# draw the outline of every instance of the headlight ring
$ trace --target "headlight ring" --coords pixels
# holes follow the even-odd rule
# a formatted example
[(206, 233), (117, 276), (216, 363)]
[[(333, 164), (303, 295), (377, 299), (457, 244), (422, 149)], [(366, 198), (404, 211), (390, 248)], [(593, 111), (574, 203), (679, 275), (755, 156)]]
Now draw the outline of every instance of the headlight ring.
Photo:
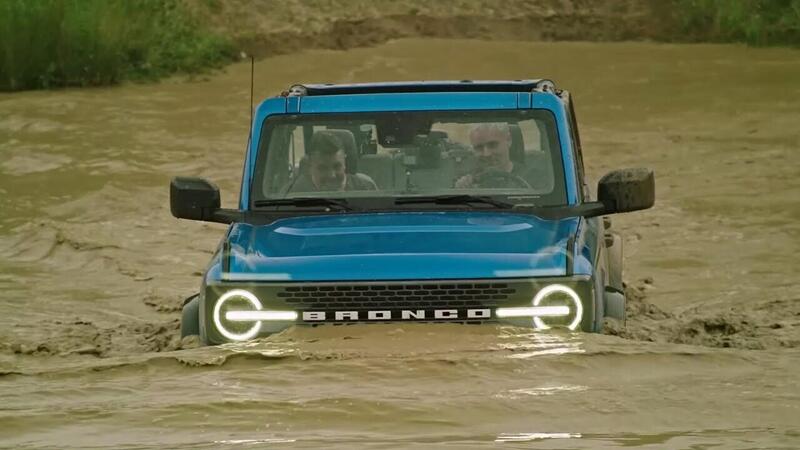
[(235, 333), (230, 331), (223, 325), (221, 316), (222, 310), (222, 306), (231, 299), (236, 298), (240, 298), (244, 299), (252, 305), (254, 311), (261, 311), (262, 305), (256, 296), (250, 292), (242, 289), (235, 289), (225, 293), (217, 300), (213, 312), (213, 321), (218, 331), (226, 338), (233, 341), (245, 341), (254, 338), (260, 331), (262, 322), (259, 320), (254, 321), (253, 325), (246, 331), (242, 333)]
[[(583, 306), (580, 298), (574, 290), (566, 286), (558, 284), (553, 284), (541, 289), (535, 296), (533, 300), (533, 306), (538, 307), (546, 299), (553, 294), (562, 293), (567, 295), (573, 305), (568, 305), (574, 312), (574, 319), (566, 326), (570, 330), (574, 330), (579, 326), (583, 316)], [(544, 322), (541, 317), (533, 316), (533, 322), (536, 328), (544, 330), (552, 328)]]

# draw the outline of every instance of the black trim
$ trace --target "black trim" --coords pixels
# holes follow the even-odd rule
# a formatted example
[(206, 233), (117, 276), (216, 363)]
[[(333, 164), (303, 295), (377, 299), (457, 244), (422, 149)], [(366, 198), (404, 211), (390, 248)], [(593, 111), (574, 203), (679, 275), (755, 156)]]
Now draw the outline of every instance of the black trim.
[(598, 332), (602, 332), (603, 326), (603, 320), (605, 316), (604, 290), (603, 287), (606, 274), (605, 270), (600, 270), (599, 272), (595, 272), (594, 289), (594, 318), (593, 331)]
[(273, 296), (291, 305), (292, 309), (302, 311), (339, 309), (347, 308), (362, 309), (392, 309), (415, 308), (430, 309), (453, 308), (494, 308), (509, 301), (519, 301), (518, 289), (520, 282), (516, 280), (509, 281), (482, 280), (449, 282), (420, 280), (413, 282), (365, 282), (306, 283), (298, 285), (287, 285), (277, 290)]
[(231, 249), (229, 240), (225, 239), (222, 245), (221, 264), (223, 273), (227, 273), (230, 272), (230, 259)]
[(565, 272), (566, 276), (572, 276), (574, 273), (574, 257), (575, 243), (575, 239), (574, 234), (568, 238), (566, 249), (567, 254), (566, 255), (566, 267)]
[(226, 209), (222, 208), (212, 212), (210, 217), (207, 221), (226, 224), (243, 221), (244, 215), (241, 211), (233, 209)]
[(582, 150), (577, 121), (574, 110), (574, 102), (568, 91), (563, 91), (563, 97), (568, 107), (566, 114), (570, 128), (571, 139), (573, 143), (573, 149), (576, 162), (577, 175), (579, 187), (579, 202), (587, 201), (587, 192), (588, 188), (586, 180), (585, 173)]
[(549, 80), (537, 79), (533, 80), (496, 81), (484, 80), (466, 80), (423, 82), (366, 83), (360, 84), (305, 84), (293, 85), (289, 92), (296, 92), (297, 88), (305, 88), (305, 96), (334, 95), (393, 93), (457, 92), (531, 92), (540, 87), (542, 82), (553, 83)]
[(183, 300), (182, 305), (183, 306), (185, 306), (191, 301), (195, 298), (199, 296), (199, 293), (195, 293), (188, 297)]

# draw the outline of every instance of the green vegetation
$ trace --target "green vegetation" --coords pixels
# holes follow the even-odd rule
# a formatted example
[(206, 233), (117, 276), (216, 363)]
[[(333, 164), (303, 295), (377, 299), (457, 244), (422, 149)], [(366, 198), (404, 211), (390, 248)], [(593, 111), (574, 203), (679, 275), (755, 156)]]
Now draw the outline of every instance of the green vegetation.
[(727, 42), (745, 42), (749, 44), (761, 46), (770, 45), (800, 45), (800, 0), (677, 0), (677, 7), (683, 30), (696, 40), (707, 40)]
[(112, 84), (124, 79), (153, 79), (178, 72), (195, 73), (211, 67), (219, 67), (233, 58), (233, 48), (230, 42), (205, 30), (194, 21), (177, 0), (0, 0), (0, 90), (15, 90), (72, 86), (87, 86)]
[[(249, 12), (236, 9), (255, 8), (247, 2), (236, 2), (237, 7), (224, 9), (222, 0), (0, 0), (0, 91), (76, 86), (111, 85), (125, 79), (150, 80), (176, 73), (196, 73), (226, 64), (235, 58), (233, 39), (240, 43), (255, 40), (242, 33), (241, 15)], [(745, 42), (752, 45), (800, 45), (800, 0), (673, 0), (669, 2), (637, 0), (650, 7), (652, 19), (665, 23), (655, 35), (658, 39), (675, 40), (729, 42)], [(270, 13), (259, 19), (271, 18), (273, 25), (288, 22), (301, 29), (300, 35), (288, 34), (288, 38), (271, 35), (263, 42), (269, 50), (285, 45), (289, 48), (320, 45), (320, 38), (312, 33), (302, 35), (307, 19), (321, 20), (337, 11), (336, 17), (343, 18), (356, 7), (347, 0), (327, 0), (323, 2), (300, 2), (301, 12), (277, 2), (269, 8)], [(435, 14), (454, 17), (483, 7), (488, 0), (465, 0), (457, 5), (439, 4)], [(226, 37), (213, 34), (205, 24), (235, 24)], [(518, 0), (511, 2), (519, 8), (536, 4)], [(661, 14), (669, 8), (671, 20), (663, 21)], [(409, 4), (430, 4), (425, 0), (407, 0)], [(236, 20), (223, 20), (226, 9)], [(404, 4), (387, 0), (380, 5)], [(382, 30), (386, 36), (392, 36), (392, 30)]]

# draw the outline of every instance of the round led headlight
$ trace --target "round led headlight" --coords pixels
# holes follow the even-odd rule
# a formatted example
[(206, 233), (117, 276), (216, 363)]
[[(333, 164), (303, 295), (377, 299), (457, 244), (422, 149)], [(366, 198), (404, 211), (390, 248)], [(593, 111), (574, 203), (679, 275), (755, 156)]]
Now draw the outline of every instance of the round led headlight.
[(255, 295), (248, 291), (240, 289), (236, 289), (227, 292), (218, 299), (213, 311), (213, 321), (218, 331), (226, 338), (233, 341), (244, 341), (254, 338), (259, 332), (261, 328), (261, 320), (247, 321), (232, 321), (228, 319), (230, 313), (256, 311), (260, 311), (262, 307), (261, 303)]
[(536, 328), (544, 330), (554, 327), (564, 327), (574, 331), (580, 324), (583, 314), (583, 308), (581, 300), (577, 293), (572, 289), (566, 286), (557, 284), (553, 284), (541, 289), (536, 295), (533, 300), (533, 307), (567, 307), (569, 310), (569, 314), (545, 317), (533, 316), (533, 322)]

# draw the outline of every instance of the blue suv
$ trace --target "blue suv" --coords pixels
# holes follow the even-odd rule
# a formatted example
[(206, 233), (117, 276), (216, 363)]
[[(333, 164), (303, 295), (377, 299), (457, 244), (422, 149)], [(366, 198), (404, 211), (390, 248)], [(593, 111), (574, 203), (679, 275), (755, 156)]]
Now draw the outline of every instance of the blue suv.
[(205, 272), (200, 292), (183, 304), (182, 336), (198, 335), (205, 344), (246, 341), (296, 326), (393, 322), (503, 323), (543, 330), (558, 328), (596, 332), (602, 329), (604, 317), (625, 321), (625, 296), (622, 284), (622, 244), (607, 215), (650, 208), (654, 202), (654, 175), (650, 169), (615, 170), (601, 178), (594, 196), (586, 182), (572, 97), (549, 80), (463, 81), (295, 85), (277, 97), (266, 99), (256, 109), (245, 159), (238, 209), (221, 209), (218, 187), (201, 178), (175, 177), (170, 184), (171, 211), (175, 217), (230, 225)]

